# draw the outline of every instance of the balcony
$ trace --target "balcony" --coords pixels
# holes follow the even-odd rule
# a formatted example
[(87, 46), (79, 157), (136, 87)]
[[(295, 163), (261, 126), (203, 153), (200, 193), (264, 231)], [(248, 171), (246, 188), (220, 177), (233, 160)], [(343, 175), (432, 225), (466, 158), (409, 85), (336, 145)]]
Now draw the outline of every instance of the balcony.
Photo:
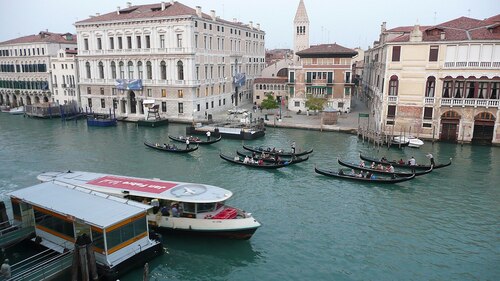
[(398, 101), (398, 96), (388, 96), (388, 103), (392, 104), (396, 104)]
[(435, 98), (433, 97), (425, 97), (424, 100), (424, 105), (434, 105), (435, 101)]
[(482, 99), (467, 99), (447, 98), (443, 98), (442, 97), (440, 106), (447, 106), (452, 107), (456, 106), (467, 107), (473, 107), (478, 108), (476, 107), (491, 108), (499, 108), (500, 110), (500, 100)]
[(66, 88), (67, 86), (67, 84), (61, 84), (61, 85), (62, 88)]
[(470, 61), (468, 62), (445, 62), (444, 64), (444, 68), (471, 68), (490, 69), (496, 69), (500, 68), (500, 62), (484, 62), (474, 61)]

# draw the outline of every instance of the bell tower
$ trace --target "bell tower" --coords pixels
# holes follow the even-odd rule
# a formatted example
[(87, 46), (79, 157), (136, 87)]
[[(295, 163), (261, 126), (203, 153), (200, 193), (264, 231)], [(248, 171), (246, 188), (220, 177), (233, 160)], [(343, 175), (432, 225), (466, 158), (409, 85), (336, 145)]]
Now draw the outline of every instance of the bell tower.
[(303, 0), (300, 0), (294, 20), (294, 32), (293, 30), (294, 38), (294, 61), (297, 61), (298, 58), (295, 54), (300, 51), (309, 48), (309, 21), (306, 9)]

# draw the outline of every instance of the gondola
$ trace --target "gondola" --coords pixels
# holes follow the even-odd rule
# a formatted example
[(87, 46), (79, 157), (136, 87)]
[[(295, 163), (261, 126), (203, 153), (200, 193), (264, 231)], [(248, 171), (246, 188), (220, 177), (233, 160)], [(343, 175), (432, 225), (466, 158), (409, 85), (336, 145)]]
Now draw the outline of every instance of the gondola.
[[(213, 138), (209, 141), (203, 140), (197, 137), (189, 137), (190, 144), (194, 144), (203, 145), (212, 144), (217, 142), (221, 140), (222, 138), (221, 134), (218, 138)], [(174, 141), (185, 143), (186, 141), (186, 136), (172, 136), (168, 135), (169, 139), (173, 140)]]
[[(382, 161), (378, 159), (371, 157), (365, 156), (361, 154), (360, 153), (360, 158), (363, 160), (371, 162), (375, 162), (377, 164), (382, 164), (386, 165), (391, 164), (395, 167), (414, 169), (426, 170), (430, 169), (431, 165), (426, 165), (418, 164), (413, 166), (409, 165), (406, 161), (403, 165), (395, 161)], [(441, 164), (437, 164), (433, 166), (433, 169), (437, 169), (445, 167), (451, 165), (452, 161), (452, 158), (449, 159), (451, 160), (447, 163)]]
[(187, 149), (185, 148), (179, 147), (175, 147), (174, 145), (174, 148), (170, 147), (166, 147), (162, 144), (157, 143), (153, 143), (146, 141), (144, 141), (144, 144), (149, 147), (155, 149), (168, 152), (179, 153), (188, 153), (194, 151), (198, 149), (198, 145), (194, 145)]
[[(339, 164), (343, 166), (351, 168), (360, 170), (367, 171), (374, 173), (389, 175), (393, 174), (399, 177), (408, 177), (412, 175), (414, 173), (404, 172), (391, 172), (383, 170), (373, 169), (369, 167), (360, 167), (359, 164), (351, 163), (337, 159)], [(418, 172), (414, 172), (415, 176), (418, 176), (430, 173), (434, 169), (432, 167), (427, 170), (420, 171)]]
[(235, 160), (234, 157), (230, 157), (223, 154), (220, 154), (220, 158), (221, 158), (229, 162), (255, 168), (266, 169), (274, 169), (281, 168), (287, 166), (291, 164), (291, 162), (286, 162), (278, 164), (263, 162), (262, 166), (257, 163), (244, 163), (242, 159), (239, 158), (239, 160)]
[[(281, 159), (281, 161), (287, 161), (294, 160), (289, 164), (294, 164), (309, 160), (309, 156), (308, 155), (304, 157), (296, 157)], [(275, 157), (266, 158), (262, 158), (260, 154), (256, 154), (255, 158), (254, 156), (253, 158), (256, 160), (263, 159), (263, 161), (270, 163), (274, 163), (277, 161), (273, 158)], [(245, 157), (245, 156), (252, 157), (252, 155), (244, 152), (238, 151), (237, 150), (237, 154), (240, 156)]]
[[(322, 169), (315, 167), (315, 172), (327, 176), (339, 178), (351, 180), (363, 182), (376, 183), (387, 184), (391, 184), (398, 183), (410, 180), (414, 178), (415, 174), (410, 175), (412, 176), (406, 177), (384, 178), (378, 177), (374, 179), (362, 177), (358, 177), (354, 175), (346, 174), (348, 173), (344, 172), (341, 173), (330, 170)], [(343, 171), (345, 170), (339, 169), (339, 171)]]
[(250, 151), (258, 153), (260, 153), (264, 152), (272, 155), (276, 155), (290, 157), (293, 155), (297, 156), (301, 156), (312, 153), (313, 149), (308, 150), (304, 151), (296, 151), (295, 155), (292, 151), (276, 150), (276, 148), (273, 152), (273, 148), (261, 146), (257, 147), (243, 145), (243, 148)]

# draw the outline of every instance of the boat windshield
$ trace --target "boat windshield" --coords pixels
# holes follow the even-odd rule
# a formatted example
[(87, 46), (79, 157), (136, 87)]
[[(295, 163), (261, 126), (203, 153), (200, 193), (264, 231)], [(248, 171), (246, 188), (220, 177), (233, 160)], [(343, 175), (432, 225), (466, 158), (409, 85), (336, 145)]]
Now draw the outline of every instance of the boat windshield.
[(197, 212), (199, 213), (210, 212), (215, 210), (216, 203), (199, 203), (197, 206)]

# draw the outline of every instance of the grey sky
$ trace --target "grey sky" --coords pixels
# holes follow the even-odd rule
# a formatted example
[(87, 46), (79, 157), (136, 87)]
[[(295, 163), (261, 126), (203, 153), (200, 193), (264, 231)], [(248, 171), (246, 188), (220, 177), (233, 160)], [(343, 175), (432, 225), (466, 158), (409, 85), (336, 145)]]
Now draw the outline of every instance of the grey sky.
[[(483, 19), (500, 13), (499, 0), (455, 0), (451, 1), (437, 0), (368, 0), (346, 1), (318, 0), (304, 0), (311, 25), (311, 44), (335, 42), (346, 47), (354, 47), (361, 46), (364, 50), (377, 39), (382, 21), (387, 21), (387, 28), (414, 24), (429, 25), (447, 21), (462, 16)], [(117, 6), (125, 7), (127, 0), (0, 0), (0, 42), (27, 35), (34, 34), (46, 29), (53, 32), (75, 32), (73, 22), (85, 19), (96, 13), (106, 13), (116, 10)], [(227, 20), (235, 18), (244, 23), (252, 22), (261, 24), (261, 28), (266, 32), (266, 48), (292, 48), (293, 42), (292, 33), (293, 19), (300, 0), (184, 0), (179, 2), (192, 7), (201, 6), (203, 11), (207, 13), (211, 10), (215, 10), (217, 15)], [(133, 5), (159, 3), (161, 0), (131, 0)]]

